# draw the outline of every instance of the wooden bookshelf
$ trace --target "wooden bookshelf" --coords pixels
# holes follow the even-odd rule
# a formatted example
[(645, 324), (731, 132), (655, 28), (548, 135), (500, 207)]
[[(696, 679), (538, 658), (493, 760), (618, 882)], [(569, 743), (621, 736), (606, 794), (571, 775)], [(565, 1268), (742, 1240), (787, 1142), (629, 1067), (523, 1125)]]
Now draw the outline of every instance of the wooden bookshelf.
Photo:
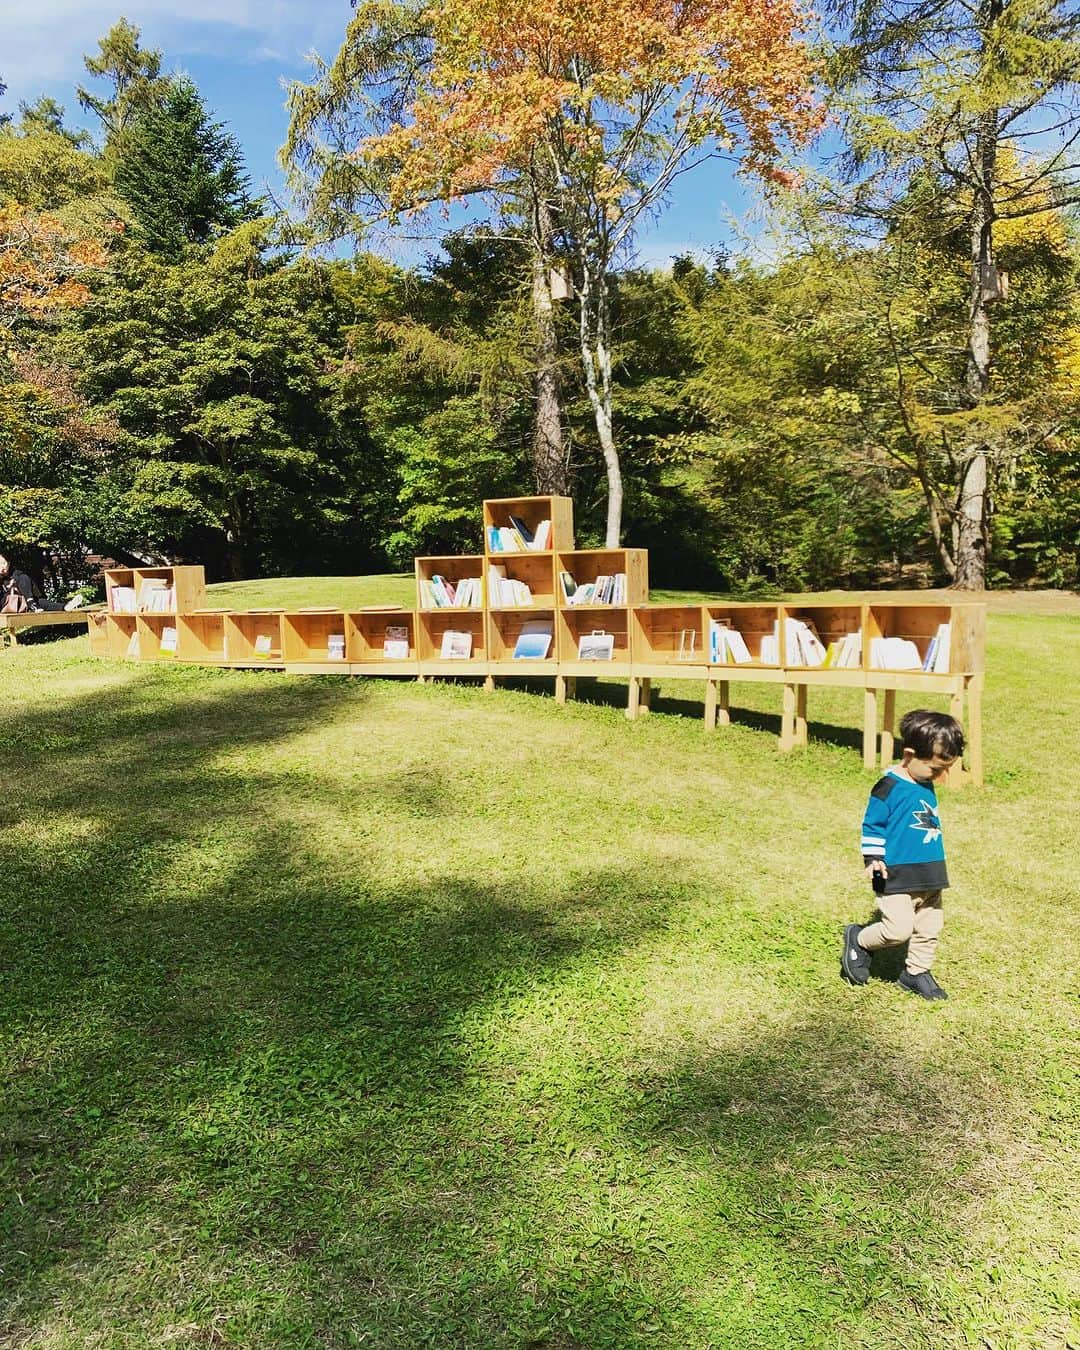
[[(437, 611), (421, 611), (417, 617), (417, 649), (419, 673), (423, 676), (432, 675), (488, 676), (487, 615), (478, 611), (441, 609)], [(442, 654), (444, 635), (449, 631), (467, 633), (472, 637), (471, 652), (467, 658), (447, 657)]]
[(178, 640), (177, 619), (173, 614), (155, 613), (157, 614), (138, 614), (137, 619), (137, 629), (139, 636), (139, 660), (144, 661), (174, 662), (177, 658), (175, 646), (172, 650), (162, 651), (161, 645), (166, 629), (174, 630), (174, 642)]
[[(377, 608), (368, 610), (352, 611), (346, 614), (347, 651), (350, 673), (358, 675), (403, 675), (415, 677), (418, 672), (417, 649), (417, 623), (415, 611), (410, 610)], [(403, 641), (407, 643), (407, 654), (403, 656), (388, 656), (386, 650), (387, 641)], [(404, 638), (398, 638), (396, 630), (404, 630)]]
[(477, 604), (466, 606), (453, 605), (448, 608), (482, 610), (484, 605), (483, 592), (485, 573), (485, 559), (483, 555), (464, 555), (466, 556), (419, 557), (415, 558), (415, 569), (417, 589), (417, 607), (422, 610), (445, 608), (429, 601), (425, 593), (425, 583), (430, 583), (434, 576), (440, 576), (455, 588), (462, 579), (480, 579), (480, 598)]
[[(283, 612), (281, 622), (283, 659), (287, 670), (292, 668), (309, 673), (348, 673), (345, 612), (322, 608)], [(339, 639), (340, 656), (332, 656), (334, 638)]]
[[(777, 678), (781, 669), (780, 654), (782, 647), (777, 642), (777, 659), (772, 660), (763, 655), (762, 645), (765, 638), (774, 636), (779, 615), (778, 606), (772, 605), (730, 603), (725, 605), (704, 605), (703, 610), (703, 638), (706, 649), (706, 659), (713, 668), (743, 672), (745, 677), (770, 680)], [(740, 663), (732, 661), (709, 662), (710, 621), (715, 621), (736, 631), (742, 636), (751, 657), (750, 662)]]
[(109, 640), (109, 614), (103, 610), (87, 612), (89, 650), (91, 655), (100, 658), (106, 658), (112, 655)]
[[(490, 611), (488, 633), (491, 664), (501, 666), (499, 674), (508, 674), (513, 670), (522, 673), (556, 673), (558, 636), (555, 609), (550, 607), (495, 610)], [(543, 658), (514, 658), (515, 647), (526, 625), (547, 624), (551, 631), (551, 640), (547, 656)]]
[(519, 553), (510, 553), (503, 555), (491, 554), (486, 561), (487, 570), (493, 567), (502, 568), (508, 581), (521, 582), (528, 586), (532, 596), (532, 605), (509, 604), (496, 600), (496, 589), (491, 579), (490, 571), (485, 571), (485, 603), (490, 610), (505, 609), (554, 608), (556, 601), (555, 555), (548, 553), (527, 554)]
[[(575, 605), (564, 597), (560, 576), (564, 572), (568, 573), (577, 587), (595, 583), (598, 577), (624, 573), (626, 577), (626, 594), (621, 603), (626, 606), (645, 605), (648, 601), (648, 555), (645, 549), (593, 549), (564, 551), (556, 554), (556, 585), (559, 606), (570, 608), (594, 608), (592, 602)], [(613, 607), (609, 602), (594, 607), (605, 609)]]
[(631, 611), (631, 654), (635, 669), (648, 667), (655, 668), (657, 673), (666, 674), (671, 666), (677, 667), (688, 677), (703, 677), (708, 660), (708, 654), (704, 641), (703, 614), (701, 605), (658, 605), (636, 605)]
[(106, 619), (106, 639), (109, 656), (114, 659), (125, 659), (142, 660), (141, 643), (137, 652), (131, 655), (131, 639), (138, 631), (138, 617), (133, 614), (107, 614)]
[[(107, 607), (110, 613), (118, 613), (113, 593), (120, 587), (130, 587), (135, 593), (135, 613), (175, 614), (191, 611), (206, 606), (205, 568), (198, 565), (169, 565), (171, 566), (108, 569), (105, 574)], [(145, 597), (144, 585), (148, 582), (162, 582), (173, 590), (172, 604), (166, 609), (151, 611), (143, 601)]]
[[(508, 556), (521, 556), (521, 550), (496, 549), (491, 547), (490, 531), (492, 527), (505, 528), (512, 527), (511, 516), (516, 516), (524, 522), (530, 533), (534, 533), (541, 520), (551, 520), (551, 536), (545, 553), (574, 548), (573, 502), (568, 496), (535, 496), (528, 497), (485, 500), (483, 504), (483, 537), (485, 554), (490, 558)], [(529, 549), (530, 553), (541, 551)]]
[(224, 664), (226, 657), (226, 622), (228, 611), (205, 609), (178, 616), (176, 621), (178, 642), (177, 647), (177, 660), (202, 664)]
[[(257, 609), (248, 611), (234, 611), (226, 614), (224, 626), (225, 664), (238, 666), (264, 666), (279, 667), (283, 664), (282, 621), (283, 611), (279, 609)], [(266, 647), (266, 651), (259, 651), (260, 645)]]
[[(630, 643), (630, 607), (604, 606), (595, 607), (583, 606), (557, 610), (558, 621), (556, 630), (558, 658), (561, 674), (575, 676), (630, 675), (632, 667)], [(613, 635), (611, 660), (583, 660), (579, 653), (581, 639), (601, 634)]]

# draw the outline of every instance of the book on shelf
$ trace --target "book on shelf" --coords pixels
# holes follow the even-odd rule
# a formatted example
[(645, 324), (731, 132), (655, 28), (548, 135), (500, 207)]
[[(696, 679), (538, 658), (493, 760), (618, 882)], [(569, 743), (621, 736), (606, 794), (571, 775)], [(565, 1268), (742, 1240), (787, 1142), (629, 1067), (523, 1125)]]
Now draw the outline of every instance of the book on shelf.
[(544, 660), (548, 655), (553, 638), (553, 626), (550, 621), (542, 620), (524, 622), (516, 640), (512, 659), (521, 659)]
[(128, 659), (138, 660), (140, 656), (140, 635), (137, 629), (130, 634), (125, 654)]
[(827, 651), (811, 622), (794, 618), (786, 618), (784, 626), (785, 665), (792, 667), (796, 666), (819, 667), (826, 661)]
[(136, 613), (136, 592), (134, 586), (119, 586), (113, 585), (110, 590), (110, 608), (113, 613)]
[(165, 624), (162, 629), (159, 644), (159, 655), (175, 655), (177, 651), (178, 639), (177, 627)]
[(488, 604), (497, 608), (533, 606), (534, 600), (530, 587), (524, 582), (508, 577), (504, 566), (492, 563), (488, 570)]
[(614, 634), (605, 632), (601, 630), (595, 630), (588, 634), (583, 634), (579, 637), (578, 648), (578, 659), (582, 661), (609, 661), (613, 659), (614, 649)]
[(174, 590), (167, 580), (160, 578), (145, 578), (140, 583), (138, 591), (137, 607), (139, 611), (154, 613), (170, 612), (174, 607)]
[(470, 632), (447, 629), (442, 636), (440, 655), (442, 659), (454, 659), (469, 660), (472, 654), (473, 637)]
[(917, 646), (913, 641), (899, 637), (876, 637), (871, 639), (870, 654), (870, 665), (872, 669), (901, 671), (922, 670), (923, 661)]
[(269, 658), (273, 652), (273, 646), (272, 635), (267, 633), (264, 633), (255, 635), (253, 646), (253, 653), (257, 658), (264, 659)]
[(386, 660), (407, 660), (410, 654), (409, 631), (407, 625), (388, 625), (385, 630), (383, 645), (383, 655)]
[(923, 670), (929, 673), (946, 674), (950, 672), (951, 664), (951, 626), (948, 621), (939, 625), (937, 632), (929, 644), (926, 658), (923, 663)]
[(627, 589), (626, 573), (606, 574), (599, 574), (592, 582), (576, 583), (570, 573), (560, 572), (560, 582), (565, 604), (569, 606), (606, 604), (615, 606), (625, 604)]
[(328, 660), (345, 660), (345, 634), (340, 634), (332, 633), (327, 635), (327, 656)]
[(862, 636), (860, 631), (845, 634), (829, 643), (822, 666), (830, 669), (855, 668), (860, 666), (862, 658)]
[(430, 609), (441, 608), (466, 608), (479, 607), (482, 603), (480, 578), (461, 578), (455, 583), (437, 573), (430, 578), (421, 581), (421, 592), (424, 608)]
[(779, 629), (780, 625), (778, 620), (774, 622), (772, 632), (763, 635), (760, 643), (759, 658), (760, 664), (771, 665), (780, 665)]
[(510, 552), (543, 551), (550, 549), (551, 537), (551, 519), (541, 520), (533, 530), (520, 516), (511, 513), (507, 516), (511, 524), (503, 527), (492, 525), (487, 528), (488, 552)]
[(742, 633), (724, 621), (710, 619), (709, 644), (709, 661), (715, 664), (746, 664), (752, 662), (752, 656)]

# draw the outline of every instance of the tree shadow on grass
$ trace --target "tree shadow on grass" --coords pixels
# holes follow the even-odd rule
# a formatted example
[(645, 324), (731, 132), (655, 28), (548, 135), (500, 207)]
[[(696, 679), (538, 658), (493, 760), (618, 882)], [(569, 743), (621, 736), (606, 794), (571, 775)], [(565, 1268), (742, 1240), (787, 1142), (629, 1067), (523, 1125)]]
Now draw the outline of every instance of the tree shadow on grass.
[(263, 1344), (348, 1344), (349, 1326), (373, 1327), (382, 1345), (469, 1343), (640, 1344), (641, 1290), (593, 1269), (561, 1269), (558, 1294), (526, 1272), (544, 1264), (543, 1234), (515, 1233), (511, 1266), (491, 1270), (488, 1225), (513, 1223), (513, 1190), (539, 1166), (515, 1120), (486, 1099), (504, 1090), (498, 1028), (517, 1004), (585, 978), (664, 920), (654, 887), (627, 870), (596, 867), (562, 887), (554, 877), (423, 875), (401, 858), (400, 875), (365, 867), (363, 846), (341, 853), (304, 822), (310, 808), (340, 818), (376, 806), (385, 824), (451, 821), (461, 797), (434, 766), (421, 785), (390, 761), (355, 786), (312, 784), (281, 755), (268, 767), (236, 764), (237, 753), (273, 747), (364, 708), (364, 687), (169, 673), (6, 718), (5, 831), (9, 846), (3, 1022), (14, 1066), (2, 1102), (6, 1313), (0, 1336), (35, 1336), (64, 1306), (72, 1339), (152, 1339), (170, 1321), (182, 1342)]

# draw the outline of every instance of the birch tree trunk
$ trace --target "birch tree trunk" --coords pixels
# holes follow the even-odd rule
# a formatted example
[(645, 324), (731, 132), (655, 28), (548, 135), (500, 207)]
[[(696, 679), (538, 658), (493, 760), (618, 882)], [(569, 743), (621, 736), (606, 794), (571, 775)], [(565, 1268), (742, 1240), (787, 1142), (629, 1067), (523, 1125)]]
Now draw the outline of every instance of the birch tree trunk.
[(532, 292), (536, 348), (536, 412), (533, 441), (533, 465), (536, 490), (539, 494), (569, 495), (568, 466), (564, 446), (558, 377), (558, 345), (550, 276), (552, 253), (552, 222), (543, 184), (534, 181), (533, 223)]
[(623, 491), (620, 463), (614, 440), (612, 406), (612, 375), (606, 270), (599, 268), (593, 269), (588, 260), (583, 261), (580, 303), (580, 345), (586, 386), (592, 408), (607, 475), (608, 493), (605, 547), (612, 548), (620, 547)]

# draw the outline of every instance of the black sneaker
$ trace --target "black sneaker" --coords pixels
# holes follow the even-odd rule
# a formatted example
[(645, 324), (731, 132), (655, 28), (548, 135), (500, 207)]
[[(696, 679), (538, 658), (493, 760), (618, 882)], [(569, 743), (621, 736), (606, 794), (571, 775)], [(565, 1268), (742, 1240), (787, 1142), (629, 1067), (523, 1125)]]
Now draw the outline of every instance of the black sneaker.
[(866, 985), (870, 976), (870, 953), (859, 945), (858, 938), (863, 926), (856, 924), (848, 924), (844, 930), (844, 940), (841, 961), (842, 976), (849, 982), (858, 985)]
[(944, 1000), (948, 998), (947, 994), (937, 983), (933, 976), (928, 972), (913, 974), (905, 970), (899, 975), (897, 982), (901, 987), (927, 1000), (932, 1001)]

